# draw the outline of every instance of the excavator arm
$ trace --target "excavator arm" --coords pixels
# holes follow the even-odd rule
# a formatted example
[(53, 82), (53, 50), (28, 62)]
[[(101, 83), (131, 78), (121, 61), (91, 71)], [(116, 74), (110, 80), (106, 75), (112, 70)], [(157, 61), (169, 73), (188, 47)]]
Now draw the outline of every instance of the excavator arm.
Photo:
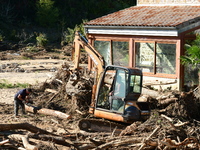
[(104, 60), (100, 53), (90, 44), (86, 38), (82, 36), (79, 32), (77, 32), (75, 33), (74, 44), (74, 50), (72, 55), (74, 56), (74, 68), (71, 70), (75, 70), (79, 69), (79, 65), (80, 59), (81, 48), (82, 48), (86, 51), (88, 55), (92, 60), (94, 64), (95, 75), (94, 79), (94, 83), (92, 88), (92, 92), (91, 105), (89, 112), (93, 114), (94, 113), (95, 101), (96, 90), (99, 79), (101, 73), (104, 72), (105, 66)]
[(88, 55), (92, 60), (95, 66), (95, 69), (97, 77), (99, 77), (99, 76), (104, 70), (105, 65), (104, 60), (100, 53), (90, 44), (86, 38), (82, 36), (79, 32), (77, 32), (75, 33), (74, 44), (74, 60), (75, 66), (74, 64), (74, 69), (79, 69), (79, 65), (80, 57), (81, 48), (82, 48), (86, 51)]

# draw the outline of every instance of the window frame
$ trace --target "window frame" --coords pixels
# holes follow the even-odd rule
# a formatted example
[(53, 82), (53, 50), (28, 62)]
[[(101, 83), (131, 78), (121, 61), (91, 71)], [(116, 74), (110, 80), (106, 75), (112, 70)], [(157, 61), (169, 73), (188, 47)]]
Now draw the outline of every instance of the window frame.
[[(110, 58), (111, 60), (110, 61), (112, 66), (114, 62), (113, 61), (113, 43), (111, 42), (128, 42), (128, 47), (129, 47), (128, 51), (129, 49), (129, 54), (130, 54), (130, 39), (128, 38), (114, 38), (112, 37), (111, 39), (105, 38), (95, 38), (93, 42), (93, 46), (95, 42), (96, 41), (106, 41), (110, 42), (110, 50), (109, 54), (110, 52)], [(129, 55), (128, 61), (128, 65), (129, 63), (131, 58), (130, 55)]]
[[(179, 63), (178, 62), (178, 55), (179, 57), (178, 47), (180, 42), (178, 39), (174, 39), (160, 38), (162, 39), (157, 38), (153, 38), (146, 40), (148, 39), (143, 39), (136, 37), (111, 37), (107, 36), (103, 37), (97, 36), (94, 38), (93, 36), (93, 44), (95, 40), (96, 41), (108, 41), (111, 43), (110, 46), (110, 51), (111, 57), (110, 55), (111, 60), (111, 64), (113, 64), (113, 58), (112, 45), (112, 41), (128, 42), (129, 44), (129, 62), (128, 62), (130, 67), (135, 67), (136, 61), (136, 44), (134, 43), (139, 42), (154, 43), (154, 72), (143, 72), (143, 75), (146, 76), (157, 77), (161, 77), (175, 79), (179, 76), (179, 68), (177, 68)], [(156, 45), (157, 43), (170, 44), (175, 44), (176, 49), (175, 52), (177, 54), (175, 58), (175, 74), (157, 73), (155, 69), (156, 65)]]
[(134, 52), (133, 57), (134, 61), (132, 62), (134, 62), (133, 67), (135, 67), (136, 63), (136, 45), (137, 41), (139, 44), (140, 42), (145, 43), (154, 43), (154, 63), (153, 70), (155, 71), (151, 72), (143, 72), (143, 75), (147, 76), (160, 77), (175, 78), (177, 78), (177, 56), (176, 54), (175, 61), (175, 74), (158, 73), (156, 71), (156, 62), (157, 46), (156, 48), (157, 44), (156, 46), (157, 43), (166, 44), (175, 44), (176, 46), (175, 45), (176, 49), (175, 52), (177, 55), (177, 45), (177, 41), (173, 40), (171, 41), (167, 40), (165, 41), (161, 40), (163, 41), (157, 40), (140, 40), (132, 39), (134, 44), (133, 47), (133, 54)]

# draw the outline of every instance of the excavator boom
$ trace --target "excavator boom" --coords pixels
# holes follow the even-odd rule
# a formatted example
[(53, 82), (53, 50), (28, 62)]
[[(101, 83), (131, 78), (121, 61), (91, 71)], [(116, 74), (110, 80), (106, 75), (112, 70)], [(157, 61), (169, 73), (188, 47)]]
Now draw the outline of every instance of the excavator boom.
[(74, 44), (75, 49), (74, 54), (74, 61), (75, 63), (74, 68), (79, 68), (79, 64), (81, 48), (82, 48), (86, 51), (88, 55), (92, 60), (93, 61), (95, 66), (95, 70), (97, 71), (97, 76), (99, 76), (104, 70), (105, 65), (104, 60), (100, 53), (89, 43), (87, 39), (84, 38), (86, 37), (84, 37), (78, 32), (75, 33)]

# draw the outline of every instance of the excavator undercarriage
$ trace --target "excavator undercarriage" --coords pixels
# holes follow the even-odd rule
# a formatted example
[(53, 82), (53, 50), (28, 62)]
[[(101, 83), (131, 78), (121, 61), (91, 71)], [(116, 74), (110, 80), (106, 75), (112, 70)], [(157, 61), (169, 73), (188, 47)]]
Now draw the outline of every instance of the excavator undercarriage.
[(95, 132), (111, 132), (120, 133), (127, 125), (123, 124), (125, 125), (116, 122), (112, 122), (104, 119), (90, 118), (85, 118), (80, 120), (78, 125), (81, 130)]

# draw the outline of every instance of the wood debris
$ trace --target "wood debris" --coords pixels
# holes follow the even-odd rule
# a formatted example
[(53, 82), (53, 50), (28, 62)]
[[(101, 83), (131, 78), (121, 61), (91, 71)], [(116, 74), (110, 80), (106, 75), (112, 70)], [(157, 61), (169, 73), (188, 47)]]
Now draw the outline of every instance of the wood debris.
[[(34, 101), (33, 105), (40, 108), (34, 115), (33, 106), (26, 106), (30, 113), (26, 116), (15, 119), (12, 114), (13, 106), (10, 106), (1, 104), (2, 108), (7, 108), (7, 111), (3, 109), (0, 112), (5, 115), (7, 119), (0, 119), (0, 148), (7, 149), (49, 149), (53, 150), (62, 149), (77, 149), (86, 150), (90, 149), (95, 150), (105, 149), (109, 150), (118, 149), (131, 149), (135, 150), (154, 149), (166, 150), (171, 149), (200, 149), (200, 119), (200, 103), (199, 99), (195, 97), (192, 91), (188, 92), (168, 91), (154, 95), (152, 94), (145, 94), (140, 97), (140, 101), (148, 101), (152, 110), (150, 118), (144, 122), (135, 122), (132, 124), (127, 126), (122, 132), (118, 133), (113, 130), (110, 132), (89, 132), (83, 131), (78, 128), (78, 121), (82, 118), (86, 118), (89, 116), (88, 109), (90, 102), (92, 82), (90, 79), (90, 74), (85, 73), (89, 77), (81, 76), (79, 77), (80, 83), (73, 86), (74, 89), (70, 89), (71, 94), (66, 93), (67, 88), (67, 82), (69, 79), (70, 73), (68, 65), (64, 66), (52, 80), (44, 83), (38, 87), (34, 87), (33, 97)], [(59, 112), (59, 115), (53, 115), (52, 113), (43, 113), (46, 111), (52, 111), (56, 114)], [(152, 91), (152, 93), (156, 93), (156, 91)], [(62, 114), (66, 114), (64, 118)], [(148, 93), (151, 92), (148, 88)]]

